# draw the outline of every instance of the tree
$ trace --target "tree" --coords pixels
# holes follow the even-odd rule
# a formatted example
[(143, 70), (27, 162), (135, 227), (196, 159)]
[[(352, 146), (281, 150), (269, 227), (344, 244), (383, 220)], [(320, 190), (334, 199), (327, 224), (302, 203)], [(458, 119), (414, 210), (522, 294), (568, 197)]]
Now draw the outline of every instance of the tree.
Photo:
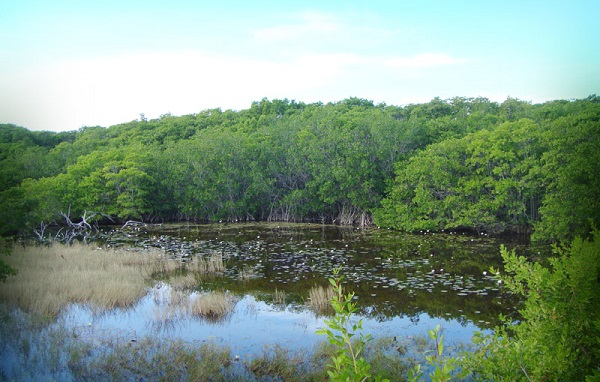
[(375, 214), (376, 224), (410, 231), (428, 229), (436, 230), (458, 228), (470, 228), (495, 233), (517, 228), (531, 226), (537, 218), (538, 201), (543, 194), (536, 170), (541, 152), (538, 126), (531, 120), (524, 119), (516, 122), (507, 122), (493, 130), (481, 130), (459, 139), (450, 139), (429, 146), (406, 162), (399, 162), (397, 169), (397, 176), (387, 198), (382, 202), (382, 206)]
[(541, 176), (546, 184), (547, 190), (540, 208), (541, 220), (536, 224), (533, 238), (537, 240), (560, 240), (567, 241), (578, 235), (585, 236), (600, 222), (600, 104), (587, 102), (580, 106), (576, 104), (571, 105), (572, 109), (582, 107), (581, 111), (558, 119), (552, 122), (545, 142), (548, 148), (541, 159)]

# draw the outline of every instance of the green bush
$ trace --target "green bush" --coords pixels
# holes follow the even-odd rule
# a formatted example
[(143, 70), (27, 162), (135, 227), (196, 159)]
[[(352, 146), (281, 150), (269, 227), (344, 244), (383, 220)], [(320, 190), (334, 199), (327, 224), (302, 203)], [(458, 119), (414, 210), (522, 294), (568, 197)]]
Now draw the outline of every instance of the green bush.
[(532, 380), (536, 381), (579, 380), (598, 372), (600, 361), (599, 343), (600, 333), (600, 231), (595, 230), (591, 242), (576, 238), (570, 246), (555, 247), (555, 257), (550, 259), (550, 267), (546, 268), (501, 247), (507, 275), (501, 278), (509, 291), (527, 297), (520, 312), (522, 319), (513, 323), (505, 319), (506, 324), (496, 330), (494, 334), (485, 336), (480, 334), (473, 340), (481, 346), (475, 353), (466, 355), (465, 368), (480, 380)]

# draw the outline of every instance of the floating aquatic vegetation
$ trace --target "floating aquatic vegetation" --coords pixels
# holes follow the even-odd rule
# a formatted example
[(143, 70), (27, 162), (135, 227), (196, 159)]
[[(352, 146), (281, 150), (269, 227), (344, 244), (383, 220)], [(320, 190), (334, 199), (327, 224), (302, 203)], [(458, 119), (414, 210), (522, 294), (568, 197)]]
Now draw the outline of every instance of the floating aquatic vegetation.
[[(330, 276), (333, 269), (340, 268), (346, 277), (347, 286), (353, 289), (361, 300), (361, 309), (375, 316), (393, 317), (418, 312), (418, 305), (439, 316), (459, 318), (463, 315), (457, 311), (463, 309), (466, 315), (474, 319), (473, 306), (482, 304), (490, 319), (511, 309), (514, 303), (497, 304), (498, 299), (510, 299), (492, 275), (483, 273), (491, 267), (501, 267), (501, 260), (498, 253), (499, 241), (486, 237), (473, 237), (465, 235), (423, 233), (419, 235), (410, 235), (387, 230), (354, 230), (331, 226), (262, 223), (258, 224), (221, 224), (189, 226), (166, 225), (155, 231), (136, 237), (137, 242), (148, 246), (149, 238), (154, 237), (160, 249), (166, 246), (174, 250), (166, 251), (170, 259), (179, 259), (185, 270), (215, 255), (220, 256), (223, 267), (217, 278), (203, 276), (197, 278), (203, 289), (227, 289), (241, 295), (247, 293), (264, 295), (271, 302), (274, 287), (287, 292), (286, 302), (302, 303), (310, 288)], [(178, 248), (189, 249), (189, 255), (174, 251)], [(432, 300), (439, 306), (433, 310)]]

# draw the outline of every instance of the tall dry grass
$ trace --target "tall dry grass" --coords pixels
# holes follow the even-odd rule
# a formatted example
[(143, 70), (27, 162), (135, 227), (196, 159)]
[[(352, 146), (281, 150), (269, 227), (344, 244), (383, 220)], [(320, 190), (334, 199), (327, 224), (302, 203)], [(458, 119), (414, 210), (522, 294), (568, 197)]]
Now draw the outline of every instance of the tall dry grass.
[(219, 273), (225, 271), (225, 266), (222, 254), (214, 251), (211, 255), (206, 258), (196, 258), (197, 264), (197, 270), (201, 273), (205, 274), (206, 273)]
[(169, 326), (179, 319), (190, 317), (197, 317), (214, 321), (220, 321), (232, 312), (237, 302), (237, 297), (229, 293), (222, 291), (212, 291), (204, 294), (190, 293), (174, 287), (166, 283), (159, 283), (151, 291), (153, 300), (156, 304), (150, 318), (157, 327)]
[(72, 303), (89, 304), (96, 308), (109, 310), (118, 307), (131, 305), (144, 295), (152, 274), (161, 255), (157, 252), (100, 249), (93, 246), (77, 243), (70, 245), (55, 243), (50, 246), (14, 246), (12, 256), (6, 257), (6, 261), (19, 271), (17, 275), (8, 279), (0, 289), (0, 300), (19, 307), (24, 310), (43, 314), (56, 315), (65, 307)]
[(54, 243), (50, 246), (41, 246), (31, 245), (14, 247), (12, 256), (6, 257), (6, 261), (19, 271), (17, 275), (9, 278), (0, 289), (0, 300), (19, 307), (24, 310), (43, 314), (56, 315), (65, 307), (72, 303), (89, 304), (101, 310), (108, 310), (118, 307), (130, 306), (144, 296), (150, 283), (156, 278), (165, 280), (176, 289), (191, 289), (197, 285), (199, 276), (223, 272), (225, 267), (222, 254), (214, 253), (207, 257), (194, 257), (185, 262), (180, 259), (173, 259), (163, 252), (157, 251), (141, 251), (122, 249), (104, 249), (89, 245), (78, 243), (68, 245)]
[(212, 291), (199, 297), (192, 299), (189, 306), (190, 312), (193, 316), (195, 316), (212, 320), (220, 320), (226, 317), (228, 314), (232, 312), (237, 301), (236, 297), (228, 293), (221, 291)]
[(283, 290), (281, 290), (281, 291), (276, 288), (273, 294), (273, 303), (276, 304), (285, 304), (286, 300), (286, 292)]
[(198, 285), (198, 281), (195, 274), (191, 272), (189, 272), (184, 275), (180, 275), (170, 276), (168, 279), (168, 284), (172, 286), (173, 288), (178, 290), (191, 289)]

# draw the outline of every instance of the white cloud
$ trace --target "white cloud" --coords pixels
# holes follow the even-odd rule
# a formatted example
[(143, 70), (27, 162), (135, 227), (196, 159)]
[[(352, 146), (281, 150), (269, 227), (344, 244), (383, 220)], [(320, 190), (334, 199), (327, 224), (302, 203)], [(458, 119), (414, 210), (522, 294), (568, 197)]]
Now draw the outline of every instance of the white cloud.
[(271, 43), (292, 40), (300, 41), (309, 36), (317, 37), (329, 34), (334, 34), (338, 31), (340, 27), (333, 17), (322, 13), (314, 12), (305, 12), (298, 15), (299, 22), (294, 24), (284, 24), (271, 27), (255, 29), (252, 33), (253, 37), (258, 41), (264, 43)]
[(430, 68), (451, 65), (464, 64), (468, 62), (468, 60), (464, 58), (457, 58), (441, 53), (422, 53), (424, 54), (419, 54), (408, 57), (395, 57), (384, 60), (384, 65), (393, 68)]
[(251, 103), (264, 97), (294, 99), (305, 102), (322, 101), (336, 101), (349, 96), (370, 97), (379, 101), (392, 102), (399, 98), (398, 89), (406, 89), (406, 85), (429, 75), (428, 69), (467, 63), (467, 60), (442, 53), (426, 53), (409, 56), (394, 55), (394, 52), (381, 53), (379, 49), (371, 50), (374, 42), (395, 38), (398, 32), (383, 29), (344, 23), (329, 15), (315, 12), (292, 15), (292, 24), (282, 19), (281, 25), (255, 30), (252, 35), (254, 39), (241, 49), (231, 48), (226, 53), (207, 50), (140, 52), (94, 59), (75, 59), (52, 65), (42, 62), (38, 68), (20, 68), (16, 74), (0, 73), (0, 84), (7, 86), (5, 96), (0, 93), (0, 120), (18, 123), (32, 129), (71, 130), (87, 125), (107, 126), (136, 119), (141, 112), (151, 119), (168, 112), (178, 115), (198, 112), (206, 108), (241, 109), (249, 107)]
[(273, 98), (291, 98), (305, 101), (304, 97), (319, 100), (319, 88), (333, 87), (344, 78), (347, 67), (354, 65), (364, 65), (365, 60), (355, 54), (307, 54), (276, 62), (253, 57), (219, 55), (207, 52), (191, 51), (176, 51), (143, 53), (97, 59), (66, 61), (54, 66), (24, 71), (18, 76), (2, 79), (3, 82), (11, 82), (11, 98), (13, 105), (3, 104), (4, 110), (0, 110), (4, 120), (11, 120), (35, 130), (46, 129), (54, 130), (75, 129), (85, 125), (101, 125), (106, 126), (136, 119), (141, 112), (151, 119), (167, 112), (177, 115), (192, 113), (214, 107), (241, 109), (249, 107), (251, 103), (264, 97)]

